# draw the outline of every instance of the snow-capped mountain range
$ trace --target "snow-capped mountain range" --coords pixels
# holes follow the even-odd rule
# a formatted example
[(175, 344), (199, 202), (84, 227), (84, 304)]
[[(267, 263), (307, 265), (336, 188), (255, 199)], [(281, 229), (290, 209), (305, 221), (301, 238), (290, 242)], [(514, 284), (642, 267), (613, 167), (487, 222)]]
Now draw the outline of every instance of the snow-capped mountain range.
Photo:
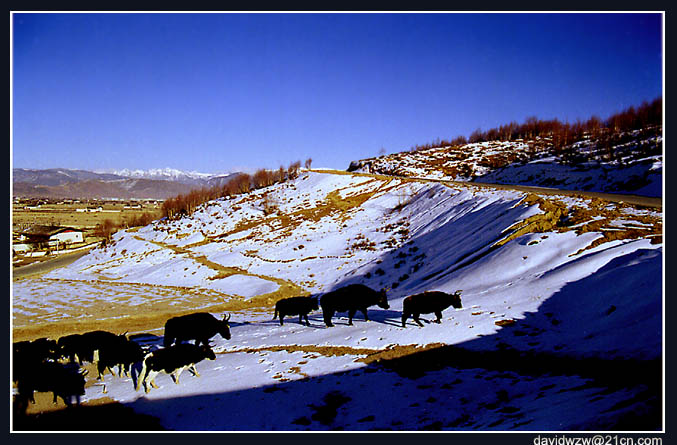
[(129, 169), (115, 170), (110, 173), (120, 176), (131, 178), (167, 180), (183, 182), (199, 182), (208, 181), (213, 178), (227, 175), (230, 173), (218, 174), (203, 173), (195, 171), (184, 171), (168, 167), (164, 168), (152, 169), (147, 170), (135, 169), (133, 170)]

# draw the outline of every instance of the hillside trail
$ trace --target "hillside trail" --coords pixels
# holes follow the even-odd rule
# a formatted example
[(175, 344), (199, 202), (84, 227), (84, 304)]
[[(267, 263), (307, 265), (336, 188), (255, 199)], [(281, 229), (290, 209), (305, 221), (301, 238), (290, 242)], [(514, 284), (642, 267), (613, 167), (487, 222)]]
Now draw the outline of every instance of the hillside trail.
[(276, 283), (279, 287), (276, 292), (255, 297), (249, 300), (252, 307), (258, 306), (262, 304), (270, 303), (275, 301), (283, 296), (300, 296), (309, 294), (294, 282), (271, 276), (255, 274), (241, 268), (232, 266), (225, 266), (209, 260), (204, 255), (197, 255), (189, 250), (181, 247), (152, 240), (147, 240), (135, 235), (136, 240), (149, 242), (163, 248), (169, 249), (178, 254), (186, 255), (193, 260), (217, 272), (217, 275), (211, 279), (220, 279), (235, 275), (249, 276)]
[(634, 195), (572, 190), (530, 186), (459, 181), (445, 180), (431, 178), (411, 177), (395, 176), (380, 174), (357, 172), (350, 172), (341, 170), (321, 169), (311, 169), (312, 172), (324, 174), (337, 174), (370, 177), (380, 179), (398, 179), (403, 181), (446, 184), (454, 186), (490, 188), (498, 190), (510, 190), (543, 195), (561, 195), (574, 197), (595, 198), (616, 203), (624, 203), (632, 205), (653, 208), (662, 210), (662, 198)]

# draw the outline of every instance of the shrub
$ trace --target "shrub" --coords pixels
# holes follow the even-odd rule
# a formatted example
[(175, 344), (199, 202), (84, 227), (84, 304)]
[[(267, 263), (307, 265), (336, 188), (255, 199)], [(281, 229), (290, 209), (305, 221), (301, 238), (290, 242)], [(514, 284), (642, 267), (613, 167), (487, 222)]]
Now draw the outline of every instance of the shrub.
[(154, 215), (148, 212), (144, 212), (144, 213), (140, 215), (136, 215), (127, 220), (123, 224), (127, 227), (134, 227), (145, 226), (151, 223), (155, 219)]
[[(273, 184), (298, 177), (301, 161), (295, 161), (286, 169), (282, 166), (276, 171), (261, 169), (257, 170), (253, 176), (246, 173), (241, 173), (221, 186), (194, 190), (185, 195), (181, 195), (165, 200), (161, 208), (162, 216), (173, 219), (192, 214), (200, 205), (206, 202), (223, 197), (229, 197), (250, 192), (256, 189), (267, 187)], [(270, 211), (274, 211), (272, 206), (266, 208)], [(307, 166), (313, 160), (306, 160)]]
[(94, 233), (94, 235), (103, 239), (104, 244), (110, 243), (111, 236), (115, 233), (116, 229), (116, 225), (113, 221), (109, 219), (105, 219), (102, 223), (97, 224)]

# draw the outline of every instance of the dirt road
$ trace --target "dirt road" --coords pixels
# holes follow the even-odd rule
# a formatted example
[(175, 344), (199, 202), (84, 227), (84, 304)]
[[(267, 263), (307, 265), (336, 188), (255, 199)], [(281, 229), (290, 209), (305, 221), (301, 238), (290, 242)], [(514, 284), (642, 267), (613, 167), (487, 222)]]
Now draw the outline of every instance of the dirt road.
[(17, 268), (13, 268), (13, 279), (17, 279), (40, 275), (48, 272), (54, 269), (62, 267), (72, 263), (89, 252), (90, 249), (59, 256), (53, 259)]
[(310, 170), (318, 173), (341, 174), (379, 178), (392, 178), (396, 179), (423, 182), (431, 182), (463, 186), (475, 186), (484, 187), (502, 190), (514, 190), (529, 193), (552, 195), (560, 195), (593, 198), (597, 198), (611, 202), (621, 202), (633, 205), (662, 209), (662, 198), (650, 197), (635, 195), (620, 194), (571, 190), (566, 190), (542, 187), (474, 182), (456, 181), (414, 177), (389, 176), (380, 174), (376, 174), (324, 169), (318, 170)]
[(577, 191), (517, 185), (489, 184), (475, 182), (467, 183), (461, 183), (453, 181), (439, 181), (456, 184), (467, 184), (495, 188), (495, 189), (514, 190), (540, 194), (555, 195), (561, 195), (581, 197), (597, 198), (612, 202), (623, 202), (628, 204), (655, 208), (662, 209), (662, 198), (650, 197), (635, 195), (631, 195), (608, 193), (585, 191)]

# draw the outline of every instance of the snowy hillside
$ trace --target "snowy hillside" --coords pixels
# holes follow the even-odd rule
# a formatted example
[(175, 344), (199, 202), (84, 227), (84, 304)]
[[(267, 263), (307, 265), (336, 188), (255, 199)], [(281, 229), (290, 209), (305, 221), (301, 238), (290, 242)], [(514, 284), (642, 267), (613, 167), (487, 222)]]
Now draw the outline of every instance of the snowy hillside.
[[(161, 346), (164, 321), (173, 315), (201, 310), (231, 315), (231, 340), (213, 337), (217, 359), (198, 363), (199, 378), (185, 372), (176, 386), (166, 374), (156, 378), (159, 388), (146, 393), (134, 389), (135, 378), (106, 375), (103, 383), (90, 379), (83, 404), (119, 402), (139, 413), (156, 417), (164, 428), (176, 430), (596, 430), (661, 429), (662, 279), (662, 214), (660, 209), (639, 208), (592, 199), (538, 195), (476, 187), (471, 184), (448, 185), (354, 174), (304, 173), (298, 179), (230, 199), (210, 201), (190, 217), (117, 233), (108, 248), (97, 248), (71, 265), (41, 276), (13, 282), (13, 319), (15, 339), (50, 337), (96, 329), (142, 334), (141, 341), (152, 348)], [(284, 297), (321, 294), (352, 283), (363, 283), (375, 289), (388, 288), (389, 310), (371, 306), (367, 323), (359, 312), (350, 327), (346, 317), (334, 319), (335, 327), (324, 326), (321, 309), (310, 314), (310, 328), (289, 316), (282, 327), (273, 317), (274, 303)], [(462, 291), (462, 309), (445, 309), (442, 324), (429, 323), (435, 315), (425, 314), (422, 329), (410, 319), (401, 327), (402, 302), (405, 296), (429, 290)]]
[(399, 153), (356, 161), (351, 164), (348, 170), (401, 176), (500, 184), (515, 184), (565, 189), (641, 195), (655, 197), (662, 196), (662, 136), (648, 136), (639, 130), (618, 136), (621, 142), (603, 149), (597, 141), (587, 139), (568, 146), (559, 151), (554, 150), (547, 139), (482, 142)]

